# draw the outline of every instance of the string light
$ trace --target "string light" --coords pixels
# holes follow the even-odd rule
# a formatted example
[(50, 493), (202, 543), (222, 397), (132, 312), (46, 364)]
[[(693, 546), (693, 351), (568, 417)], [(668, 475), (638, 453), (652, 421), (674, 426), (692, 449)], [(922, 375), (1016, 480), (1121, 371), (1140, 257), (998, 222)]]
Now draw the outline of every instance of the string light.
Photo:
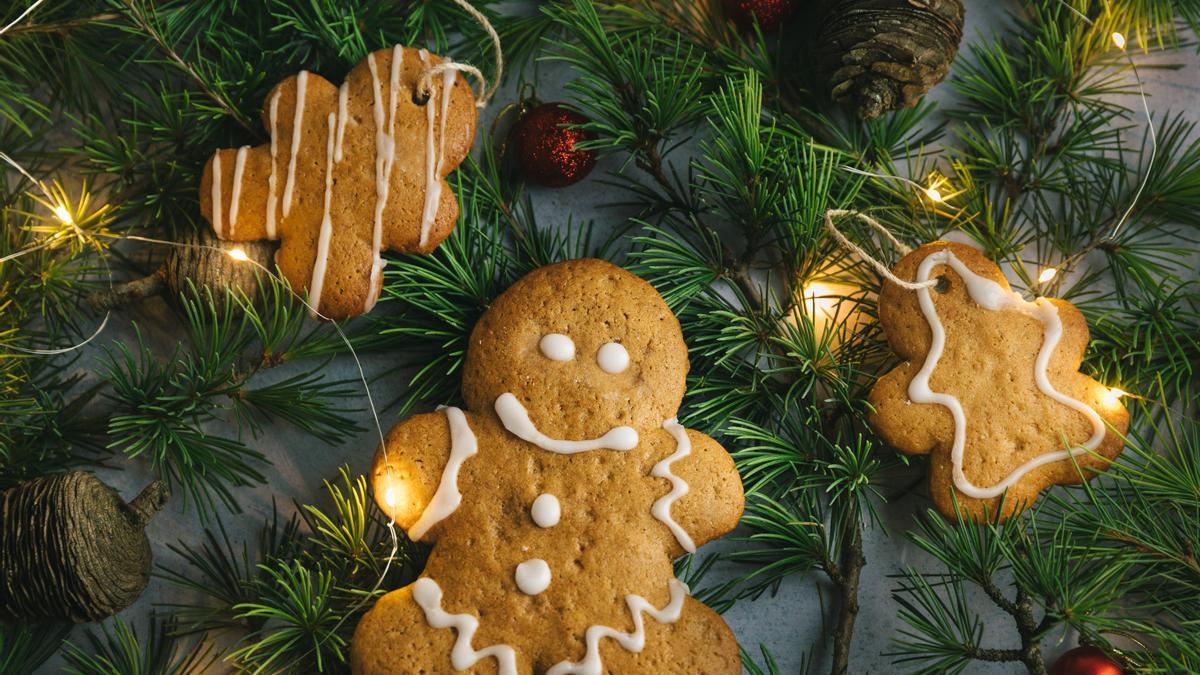
[(239, 247), (235, 247), (228, 250), (227, 253), (229, 257), (236, 261), (243, 262), (248, 261), (249, 257), (243, 248)]
[(1056, 277), (1058, 272), (1056, 268), (1050, 267), (1045, 269), (1039, 274), (1038, 279), (1039, 284), (1046, 284)]
[(1120, 50), (1124, 51), (1126, 47), (1126, 39), (1124, 35), (1120, 32), (1114, 31), (1111, 35), (1111, 39), (1114, 45)]
[(394, 489), (390, 484), (386, 489), (384, 493), (384, 501), (389, 510), (395, 506), (396, 502), (396, 498)]
[(56, 218), (65, 225), (71, 226), (75, 224), (72, 214), (63, 204), (56, 204), (52, 210), (53, 213)]
[(1116, 387), (1108, 389), (1104, 396), (1104, 402), (1107, 406), (1112, 407), (1117, 405), (1122, 397), (1129, 395), (1128, 393)]
[(906, 177), (869, 171), (846, 165), (841, 165), (840, 169), (849, 173), (886, 180), (891, 180), (906, 183), (922, 194), (932, 202), (940, 204), (945, 203), (948, 198), (954, 196), (957, 192), (948, 195), (943, 193), (940, 188), (949, 182), (946, 178), (935, 174), (931, 176), (929, 185), (924, 185)]

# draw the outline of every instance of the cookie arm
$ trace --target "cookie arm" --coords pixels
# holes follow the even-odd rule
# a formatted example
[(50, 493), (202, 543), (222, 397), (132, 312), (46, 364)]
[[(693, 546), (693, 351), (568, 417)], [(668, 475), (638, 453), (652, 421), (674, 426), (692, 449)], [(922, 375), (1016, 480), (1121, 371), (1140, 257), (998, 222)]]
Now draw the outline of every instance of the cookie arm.
[[(692, 453), (673, 463), (671, 467), (672, 472), (688, 484), (688, 492), (672, 504), (670, 512), (672, 517), (689, 535), (697, 547), (720, 537), (734, 529), (741, 518), (744, 506), (744, 494), (742, 482), (732, 457), (720, 444), (710, 437), (698, 431), (686, 429), (692, 448)], [(685, 550), (672, 536), (672, 555), (681, 555)]]
[(450, 457), (452, 441), (449, 423), (444, 411), (415, 416), (398, 424), (389, 431), (384, 445), (376, 452), (372, 474), (375, 499), (381, 510), (407, 532), (419, 519), (435, 495)]
[(206, 164), (202, 176), (200, 190), (200, 206), (202, 215), (211, 225), (218, 238), (227, 241), (253, 241), (268, 238), (267, 221), (268, 182), (271, 168), (270, 146), (260, 146), (217, 150)]

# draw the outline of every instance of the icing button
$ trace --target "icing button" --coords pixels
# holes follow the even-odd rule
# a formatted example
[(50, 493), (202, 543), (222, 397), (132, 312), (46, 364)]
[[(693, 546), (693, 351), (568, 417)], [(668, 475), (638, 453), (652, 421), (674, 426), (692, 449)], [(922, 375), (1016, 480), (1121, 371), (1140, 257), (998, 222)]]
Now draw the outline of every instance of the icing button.
[(551, 580), (551, 571), (545, 560), (536, 558), (522, 562), (516, 567), (515, 578), (518, 588), (527, 595), (536, 595), (547, 589)]
[(617, 374), (625, 371), (628, 367), (630, 359), (627, 349), (619, 343), (615, 342), (608, 342), (601, 347), (597, 355), (597, 362), (601, 369), (610, 374)]
[(563, 362), (572, 360), (575, 355), (575, 345), (570, 337), (559, 333), (550, 333), (543, 336), (539, 342), (539, 349), (545, 357), (555, 361)]
[(561, 516), (561, 508), (559, 500), (553, 494), (543, 493), (538, 496), (532, 504), (530, 511), (531, 516), (536, 525), (542, 528), (548, 528), (557, 525)]

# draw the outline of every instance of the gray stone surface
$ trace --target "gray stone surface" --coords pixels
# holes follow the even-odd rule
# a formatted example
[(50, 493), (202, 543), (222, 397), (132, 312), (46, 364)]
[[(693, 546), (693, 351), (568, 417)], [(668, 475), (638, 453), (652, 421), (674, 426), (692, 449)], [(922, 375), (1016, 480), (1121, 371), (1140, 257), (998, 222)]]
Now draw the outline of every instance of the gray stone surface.
[[(273, 498), (285, 513), (292, 511), (291, 499), (304, 502), (323, 499), (322, 480), (334, 477), (343, 463), (356, 472), (367, 471), (377, 440), (365, 408), (357, 421), (370, 429), (346, 444), (332, 448), (281, 425), (270, 426), (253, 444), (272, 460), (267, 485), (236, 491), (244, 512), (220, 516), (233, 540), (254, 540), (262, 520), (271, 514)], [(894, 672), (900, 670), (888, 656), (891, 641), (904, 627), (890, 594), (895, 579), (889, 578), (901, 565), (930, 566), (927, 557), (905, 542), (902, 534), (912, 526), (914, 515), (929, 506), (925, 498), (911, 495), (883, 508), (883, 527), (870, 530), (866, 540), (867, 567), (862, 578), (861, 607), (853, 653), (852, 672)], [(796, 575), (786, 581), (775, 594), (740, 603), (725, 614), (743, 646), (753, 652), (763, 644), (776, 655), (784, 673), (798, 672), (805, 654), (812, 652), (818, 664), (814, 672), (825, 672), (822, 615), (831, 600), (830, 590), (819, 575)], [(533, 198), (540, 222), (562, 224), (594, 220), (603, 228), (623, 217), (613, 209), (596, 208), (621, 196), (600, 184), (601, 170), (615, 167), (610, 160), (583, 184), (561, 191), (533, 190)], [(1194, 111), (1200, 100), (1199, 58), (1187, 51), (1152, 58), (1156, 61), (1188, 64), (1181, 70), (1142, 70), (1154, 111)], [(130, 313), (115, 316), (99, 344), (115, 338), (131, 339), (130, 319), (138, 321), (144, 334), (158, 341), (161, 354), (169, 353), (177, 322), (161, 303), (152, 300)], [(174, 567), (179, 561), (166, 547), (179, 540), (197, 542), (201, 532), (195, 514), (183, 512), (177, 500), (153, 521), (148, 531), (158, 563)], [(996, 30), (1002, 30), (1017, 3), (968, 0), (965, 47)], [(403, 390), (406, 374), (394, 370), (397, 359), (385, 354), (363, 356), (376, 401), (390, 402)], [(121, 462), (112, 470), (100, 470), (100, 476), (130, 499), (153, 475), (146, 461)], [(156, 605), (186, 600), (184, 593), (159, 579), (153, 579), (142, 599), (121, 615), (140, 624)], [(1011, 621), (984, 599), (977, 604), (985, 623), (985, 644), (1013, 647), (1015, 635)], [(552, 66), (541, 66), (538, 92), (543, 101), (563, 98), (560, 87), (568, 74)], [(328, 376), (337, 379), (357, 376), (351, 360), (341, 359), (329, 366)], [(1074, 635), (1052, 634), (1045, 641), (1051, 655), (1074, 645)], [(492, 114), (514, 97), (513, 87), (502, 93), (479, 126), (486, 133)], [(1130, 140), (1139, 141), (1145, 120), (1131, 119)], [(949, 88), (941, 85), (932, 95), (936, 101), (951, 100)], [(1018, 672), (1013, 667), (972, 668), (970, 672)], [(392, 411), (380, 413), (384, 430), (397, 420)], [(284, 378), (293, 370), (281, 366), (265, 378)], [(710, 550), (735, 547), (727, 540), (710, 545)], [(57, 659), (46, 665), (46, 672), (55, 672), (63, 665)], [(95, 349), (79, 362), (85, 368), (94, 361)], [(739, 570), (731, 567), (722, 573), (735, 575)]]

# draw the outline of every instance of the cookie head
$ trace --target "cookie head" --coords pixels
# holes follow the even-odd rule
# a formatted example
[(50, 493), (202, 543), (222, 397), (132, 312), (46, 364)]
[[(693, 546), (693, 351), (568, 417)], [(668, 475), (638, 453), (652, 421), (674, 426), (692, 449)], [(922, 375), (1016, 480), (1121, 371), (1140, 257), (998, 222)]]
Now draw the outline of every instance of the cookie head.
[(675, 415), (683, 397), (688, 366), (687, 351), (677, 319), (653, 287), (627, 271), (601, 260), (585, 259), (545, 266), (524, 277), (498, 298), (479, 321), (472, 333), (464, 370), (463, 389), (467, 405), (476, 412), (491, 411), (500, 397), (510, 393), (528, 412), (533, 425), (550, 437), (570, 439), (599, 437), (618, 425), (643, 430), (660, 427), (664, 420)]

